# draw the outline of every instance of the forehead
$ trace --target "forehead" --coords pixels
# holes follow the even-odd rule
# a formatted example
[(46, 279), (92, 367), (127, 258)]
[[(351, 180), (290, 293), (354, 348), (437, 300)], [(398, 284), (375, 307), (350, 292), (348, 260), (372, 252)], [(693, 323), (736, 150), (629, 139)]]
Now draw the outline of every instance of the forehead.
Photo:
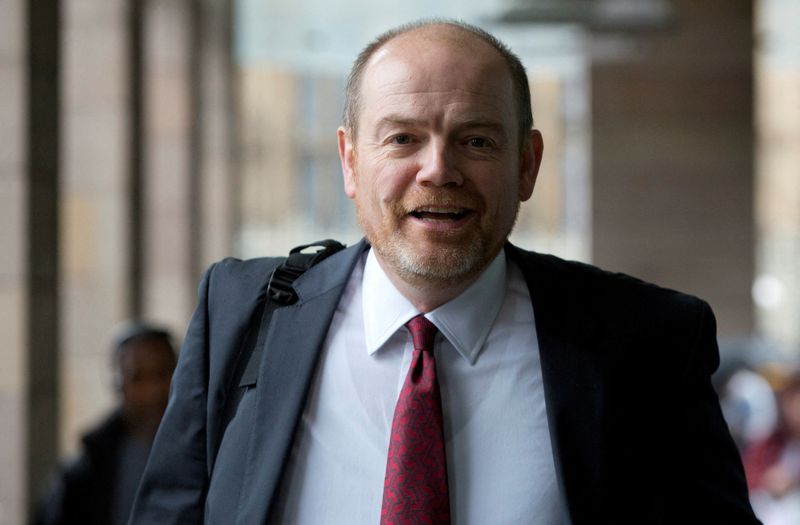
[(120, 366), (124, 369), (147, 367), (151, 365), (162, 366), (174, 360), (174, 354), (169, 344), (161, 338), (143, 338), (128, 342), (120, 348)]
[(366, 67), (361, 88), (362, 120), (373, 120), (383, 113), (403, 108), (407, 111), (422, 111), (430, 113), (433, 108), (457, 113), (463, 111), (492, 114), (498, 119), (513, 118), (514, 110), (513, 86), (508, 66), (498, 51), (488, 43), (462, 30), (432, 26), (401, 35), (387, 43), (373, 55)]

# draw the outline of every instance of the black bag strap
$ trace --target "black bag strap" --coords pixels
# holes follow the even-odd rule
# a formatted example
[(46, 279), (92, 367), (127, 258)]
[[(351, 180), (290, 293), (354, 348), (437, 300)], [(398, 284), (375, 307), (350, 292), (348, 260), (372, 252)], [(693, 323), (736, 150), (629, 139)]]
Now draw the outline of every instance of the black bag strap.
[[(307, 270), (324, 259), (345, 248), (343, 244), (333, 240), (327, 239), (321, 241), (293, 248), (288, 257), (274, 267), (271, 273), (266, 290), (262, 290), (256, 307), (251, 317), (242, 346), (227, 382), (222, 411), (221, 430), (214, 439), (218, 448), (225, 430), (236, 412), (246, 389), (256, 385), (263, 350), (272, 313), (276, 308), (293, 304), (298, 298), (293, 287), (294, 281)], [(321, 248), (309, 253), (304, 253), (307, 248)], [(277, 262), (273, 259), (267, 263), (273, 265)]]
[[(343, 244), (331, 239), (326, 239), (317, 242), (296, 247), (292, 249), (285, 261), (274, 269), (270, 277), (266, 295), (259, 307), (262, 315), (254, 315), (253, 319), (259, 321), (258, 325), (250, 327), (249, 334), (258, 334), (255, 342), (252, 337), (248, 337), (244, 351), (247, 363), (238, 386), (243, 387), (250, 387), (256, 384), (263, 351), (267, 335), (267, 330), (258, 328), (268, 327), (273, 311), (277, 308), (294, 304), (298, 298), (293, 286), (294, 281), (306, 271), (323, 260), (345, 248)], [(306, 252), (308, 248), (318, 248), (315, 252)]]

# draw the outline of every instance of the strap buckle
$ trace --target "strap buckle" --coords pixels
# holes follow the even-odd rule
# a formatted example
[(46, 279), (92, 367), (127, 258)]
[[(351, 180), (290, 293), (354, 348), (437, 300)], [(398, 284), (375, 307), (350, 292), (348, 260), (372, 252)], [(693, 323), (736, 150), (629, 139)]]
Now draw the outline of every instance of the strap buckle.
[[(308, 269), (330, 256), (345, 248), (343, 244), (331, 239), (327, 239), (317, 242), (296, 247), (292, 249), (286, 260), (273, 271), (270, 277), (268, 287), (269, 300), (285, 306), (293, 304), (299, 299), (293, 287), (294, 281)], [(309, 248), (321, 248), (311, 253), (303, 252)]]

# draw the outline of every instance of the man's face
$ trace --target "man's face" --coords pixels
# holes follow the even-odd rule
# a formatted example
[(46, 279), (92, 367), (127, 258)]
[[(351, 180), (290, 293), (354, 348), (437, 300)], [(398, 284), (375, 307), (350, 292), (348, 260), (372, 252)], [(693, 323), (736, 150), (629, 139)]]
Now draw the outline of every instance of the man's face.
[(175, 358), (169, 345), (163, 340), (156, 338), (146, 338), (128, 342), (121, 351), (119, 364), (121, 380), (120, 385), (123, 412), (131, 425), (144, 431), (155, 431), (167, 405), (171, 377), (175, 366)]
[(347, 195), (354, 200), (359, 221), (384, 270), (415, 286), (441, 288), (467, 282), (476, 277), (497, 254), (514, 225), (520, 203), (532, 195), (542, 143), (537, 131), (520, 141), (513, 89), (507, 66), (497, 52), (485, 43), (458, 35), (463, 41), (440, 38), (424, 30), (396, 37), (375, 54), (366, 68), (361, 87), (358, 133), (355, 141), (344, 128), (339, 130), (339, 143)]

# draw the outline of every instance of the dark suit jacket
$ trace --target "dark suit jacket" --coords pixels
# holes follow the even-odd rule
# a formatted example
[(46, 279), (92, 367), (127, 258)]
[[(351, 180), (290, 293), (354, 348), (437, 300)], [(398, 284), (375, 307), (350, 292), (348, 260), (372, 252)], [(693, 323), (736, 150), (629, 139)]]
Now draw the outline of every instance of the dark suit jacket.
[[(709, 377), (718, 365), (714, 317), (708, 305), (699, 299), (586, 265), (521, 250), (509, 244), (506, 253), (523, 271), (532, 298), (541, 357), (547, 411), (558, 478), (572, 524), (758, 524), (749, 506), (741, 463), (722, 416)], [(330, 320), (353, 267), (365, 245), (364, 241), (314, 266), (294, 284), (300, 300), (294, 305), (276, 310), (267, 334), (257, 387), (247, 389), (229, 426), (222, 428), (224, 405), (231, 392), (228, 382), (274, 259), (224, 260), (208, 269), (199, 288), (199, 303), (191, 321), (172, 384), (170, 401), (143, 479), (131, 523), (263, 523), (269, 515)]]
[(109, 525), (112, 521), (113, 511), (112, 507), (117, 474), (121, 468), (120, 449), (128, 433), (123, 416), (118, 410), (112, 413), (97, 426), (83, 436), (81, 453), (56, 474), (53, 483), (41, 504), (34, 522), (38, 525), (68, 525), (72, 524), (93, 525)]

